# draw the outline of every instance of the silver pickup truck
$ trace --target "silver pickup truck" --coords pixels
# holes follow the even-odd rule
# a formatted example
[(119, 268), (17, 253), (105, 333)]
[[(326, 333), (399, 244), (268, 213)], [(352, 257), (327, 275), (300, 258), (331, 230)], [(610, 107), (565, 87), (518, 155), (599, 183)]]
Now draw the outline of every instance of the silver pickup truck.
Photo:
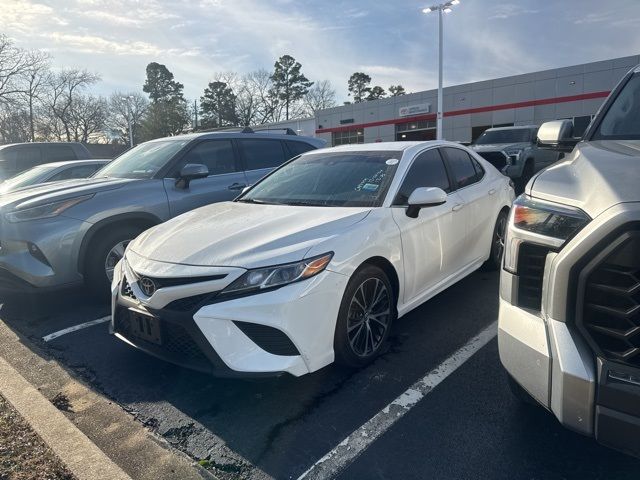
[(514, 180), (517, 192), (521, 192), (531, 177), (537, 172), (557, 161), (561, 155), (557, 152), (538, 148), (536, 142), (538, 127), (534, 125), (522, 126), (500, 127), (487, 129), (470, 147), (493, 165), (500, 171)]

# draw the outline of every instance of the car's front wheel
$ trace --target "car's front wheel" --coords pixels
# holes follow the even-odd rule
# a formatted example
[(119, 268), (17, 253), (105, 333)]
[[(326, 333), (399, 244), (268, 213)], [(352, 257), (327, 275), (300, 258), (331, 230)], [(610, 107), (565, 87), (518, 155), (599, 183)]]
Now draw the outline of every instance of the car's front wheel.
[(114, 269), (119, 260), (124, 256), (124, 252), (129, 242), (137, 237), (144, 230), (140, 228), (132, 226), (121, 226), (100, 234), (91, 244), (87, 252), (85, 277), (86, 283), (93, 294), (101, 298), (107, 298), (110, 291), (110, 285), (113, 278)]
[(337, 363), (353, 367), (361, 367), (373, 360), (383, 349), (388, 337), (391, 326), (397, 315), (396, 310), (396, 298), (390, 282), (384, 271), (374, 265), (367, 265), (355, 272), (347, 286), (340, 307), (334, 339), (334, 348)]
[(485, 270), (500, 270), (505, 247), (505, 237), (508, 218), (508, 214), (506, 210), (502, 210), (497, 219), (492, 236), (492, 240), (490, 254), (489, 258), (483, 266)]

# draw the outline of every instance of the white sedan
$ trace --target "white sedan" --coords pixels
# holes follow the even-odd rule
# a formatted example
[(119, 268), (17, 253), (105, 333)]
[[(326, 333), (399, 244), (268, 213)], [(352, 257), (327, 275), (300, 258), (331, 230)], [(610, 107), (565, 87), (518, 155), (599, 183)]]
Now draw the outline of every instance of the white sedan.
[(308, 152), (280, 167), (232, 202), (217, 203), (188, 212), (147, 231), (131, 242), (115, 273), (112, 285), (113, 303), (111, 331), (121, 339), (146, 352), (174, 363), (219, 375), (290, 373), (297, 376), (313, 372), (335, 361), (352, 366), (363, 366), (382, 351), (393, 321), (484, 265), (498, 267), (502, 257), (504, 228), (514, 193), (508, 178), (468, 148), (448, 141), (383, 143), (345, 146)]

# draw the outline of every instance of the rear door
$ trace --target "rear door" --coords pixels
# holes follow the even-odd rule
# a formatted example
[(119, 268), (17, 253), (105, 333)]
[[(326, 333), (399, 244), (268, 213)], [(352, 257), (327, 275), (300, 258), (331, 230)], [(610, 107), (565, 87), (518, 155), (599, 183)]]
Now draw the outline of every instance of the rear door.
[[(169, 176), (163, 180), (165, 189), (167, 193), (171, 215), (174, 216), (205, 205), (217, 202), (232, 200), (238, 195), (247, 183), (245, 175), (241, 168), (233, 141), (229, 139), (204, 140), (196, 144), (183, 156)], [(176, 183), (180, 169), (187, 164), (203, 164), (209, 168), (209, 177), (202, 179), (193, 180), (188, 188), (177, 188)]]
[[(393, 217), (401, 232), (402, 246), (404, 260), (405, 290), (405, 302), (409, 302), (442, 282), (455, 271), (458, 257), (464, 253), (465, 243), (465, 220), (456, 207), (463, 203), (452, 187), (441, 155), (438, 149), (430, 149), (418, 155), (409, 169), (393, 202), (392, 211)], [(419, 187), (439, 187), (448, 193), (446, 204), (421, 209), (417, 218), (411, 218), (406, 215), (407, 201), (412, 192)]]
[(254, 138), (243, 138), (237, 140), (245, 169), (247, 181), (249, 185), (253, 185), (272, 170), (279, 166), (287, 160), (290, 155), (285, 150), (283, 143), (280, 139)]
[(457, 190), (463, 203), (461, 210), (465, 219), (466, 227), (464, 242), (465, 246), (458, 262), (458, 268), (463, 268), (485, 256), (489, 250), (495, 219), (498, 185), (498, 180), (491, 182), (480, 164), (463, 149), (452, 147), (444, 147), (444, 151), (451, 175), (456, 184)]
[(61, 143), (59, 144), (49, 144), (44, 146), (43, 157), (44, 157), (41, 163), (48, 163), (61, 161), (74, 160), (78, 159), (75, 151), (72, 145), (68, 144)]

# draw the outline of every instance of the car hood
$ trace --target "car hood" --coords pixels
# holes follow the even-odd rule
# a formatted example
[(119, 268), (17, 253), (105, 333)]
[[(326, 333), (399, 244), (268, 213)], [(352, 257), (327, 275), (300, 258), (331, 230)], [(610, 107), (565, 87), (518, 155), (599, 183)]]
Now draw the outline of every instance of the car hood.
[(37, 205), (50, 203), (84, 195), (96, 193), (107, 190), (119, 188), (128, 183), (138, 181), (133, 179), (105, 178), (90, 178), (86, 179), (76, 179), (65, 181), (42, 184), (27, 188), (23, 188), (13, 191), (0, 194), (0, 209), (10, 210), (14, 207), (26, 208)]
[(139, 256), (152, 261), (198, 266), (217, 266), (253, 268), (302, 260), (312, 246), (338, 235), (367, 216), (371, 209), (366, 208), (311, 207), (297, 206), (249, 204), (237, 202), (223, 202), (196, 209), (146, 231), (127, 247)]
[(605, 210), (618, 203), (640, 201), (640, 189), (637, 184), (640, 176), (640, 142), (635, 140), (623, 141), (607, 141), (580, 142), (566, 159), (544, 170), (528, 184), (527, 193), (533, 197), (578, 207), (594, 218)]
[(524, 142), (526, 143), (506, 143), (494, 144), (472, 145), (469, 147), (475, 151), (479, 152), (498, 151), (502, 151), (506, 149), (523, 149), (528, 147), (532, 144)]

